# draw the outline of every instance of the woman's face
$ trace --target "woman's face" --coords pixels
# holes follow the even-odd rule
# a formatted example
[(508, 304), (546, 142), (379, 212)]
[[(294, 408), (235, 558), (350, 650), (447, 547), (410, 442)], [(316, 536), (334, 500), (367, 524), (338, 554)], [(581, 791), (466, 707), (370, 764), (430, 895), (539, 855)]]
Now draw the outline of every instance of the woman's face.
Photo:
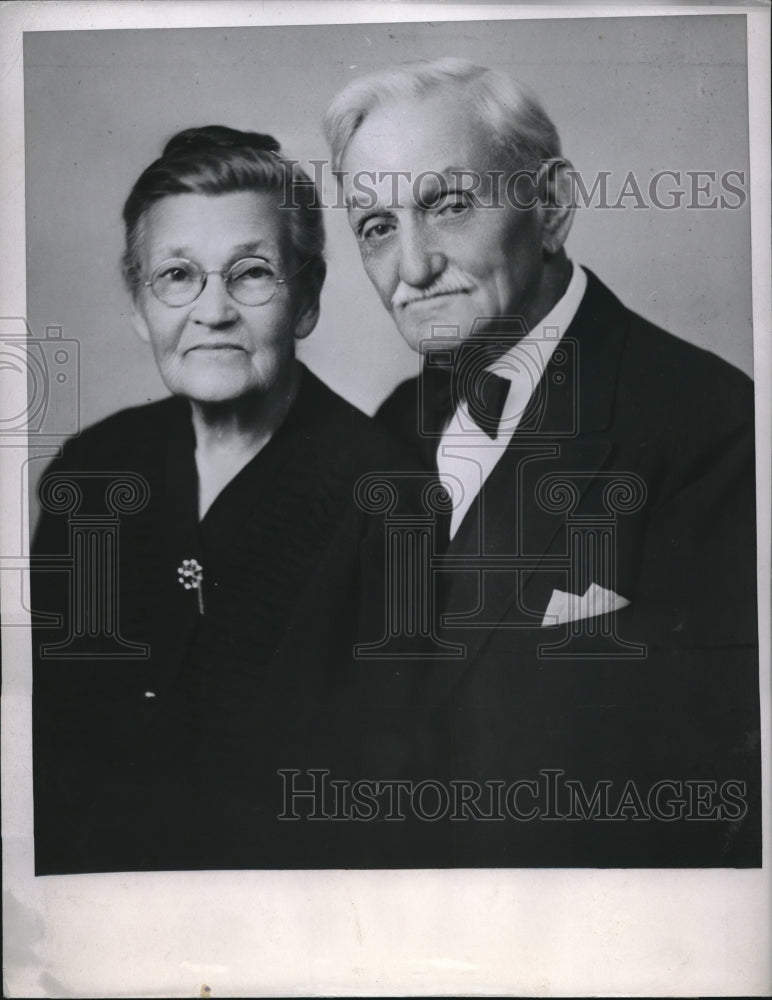
[[(294, 339), (308, 336), (317, 321), (318, 301), (299, 280), (279, 285), (269, 302), (261, 305), (242, 305), (231, 296), (221, 275), (209, 274), (204, 288), (193, 302), (179, 307), (160, 302), (150, 287), (140, 286), (134, 299), (134, 322), (140, 336), (151, 343), (162, 378), (171, 392), (201, 402), (231, 402), (253, 393), (265, 393), (287, 373), (294, 357)], [(218, 195), (184, 194), (169, 196), (153, 204), (143, 217), (143, 236), (140, 250), (143, 280), (149, 280), (161, 263), (177, 258), (188, 259), (204, 271), (225, 270), (242, 258), (260, 258), (278, 277), (289, 278), (297, 268), (291, 252), (286, 226), (275, 195), (251, 192), (236, 192)]]

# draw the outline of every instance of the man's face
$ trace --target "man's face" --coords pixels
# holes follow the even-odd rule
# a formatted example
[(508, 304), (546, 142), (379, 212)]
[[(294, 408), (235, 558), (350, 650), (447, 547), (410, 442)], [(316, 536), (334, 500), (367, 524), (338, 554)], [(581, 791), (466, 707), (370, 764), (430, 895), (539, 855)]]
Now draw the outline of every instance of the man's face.
[[(540, 320), (553, 304), (544, 285), (542, 209), (516, 207), (528, 204), (528, 197), (506, 198), (506, 175), (512, 171), (492, 145), (487, 130), (455, 87), (422, 100), (393, 102), (371, 112), (354, 135), (342, 159), (344, 193), (365, 269), (406, 342), (417, 352), (432, 335), (432, 327), (457, 328), (462, 339), (468, 337), (477, 319), (519, 316), (528, 328)], [(467, 193), (475, 183), (474, 197)]]

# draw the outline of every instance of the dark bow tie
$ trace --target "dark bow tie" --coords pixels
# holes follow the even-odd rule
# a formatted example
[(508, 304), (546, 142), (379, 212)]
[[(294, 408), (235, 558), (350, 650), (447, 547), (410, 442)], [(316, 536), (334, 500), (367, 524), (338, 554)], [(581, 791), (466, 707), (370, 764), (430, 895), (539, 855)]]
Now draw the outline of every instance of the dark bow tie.
[(464, 402), (470, 417), (493, 441), (497, 435), (502, 412), (511, 385), (510, 381), (484, 369), (474, 366), (449, 366), (432, 364), (428, 358), (421, 375), (422, 430), (425, 436), (434, 439), (434, 448), (446, 423), (460, 403)]

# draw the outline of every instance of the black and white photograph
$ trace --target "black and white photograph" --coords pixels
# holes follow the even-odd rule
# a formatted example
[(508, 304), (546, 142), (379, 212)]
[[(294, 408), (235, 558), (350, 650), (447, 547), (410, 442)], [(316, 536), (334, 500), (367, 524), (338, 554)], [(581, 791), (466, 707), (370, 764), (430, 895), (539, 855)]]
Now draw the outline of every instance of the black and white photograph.
[(768, 990), (769, 726), (769, 130), (768, 7), (541, 8), (525, 4), (52, 4), (12, 4), (15, 93), (2, 92), (15, 124), (5, 145), (13, 177), (3, 230), (2, 448), (4, 996), (507, 995), (765, 995)]

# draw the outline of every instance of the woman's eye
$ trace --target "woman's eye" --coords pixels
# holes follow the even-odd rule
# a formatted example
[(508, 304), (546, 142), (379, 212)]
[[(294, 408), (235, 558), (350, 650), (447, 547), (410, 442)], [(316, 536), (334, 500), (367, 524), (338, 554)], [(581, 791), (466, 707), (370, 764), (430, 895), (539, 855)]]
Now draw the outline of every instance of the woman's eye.
[(163, 281), (170, 283), (185, 282), (190, 280), (192, 276), (191, 270), (178, 266), (173, 266), (161, 270), (158, 275)]
[(273, 278), (274, 274), (271, 268), (266, 262), (260, 261), (253, 261), (248, 263), (244, 263), (238, 266), (234, 267), (230, 273), (230, 282), (249, 282), (262, 281), (268, 279)]

